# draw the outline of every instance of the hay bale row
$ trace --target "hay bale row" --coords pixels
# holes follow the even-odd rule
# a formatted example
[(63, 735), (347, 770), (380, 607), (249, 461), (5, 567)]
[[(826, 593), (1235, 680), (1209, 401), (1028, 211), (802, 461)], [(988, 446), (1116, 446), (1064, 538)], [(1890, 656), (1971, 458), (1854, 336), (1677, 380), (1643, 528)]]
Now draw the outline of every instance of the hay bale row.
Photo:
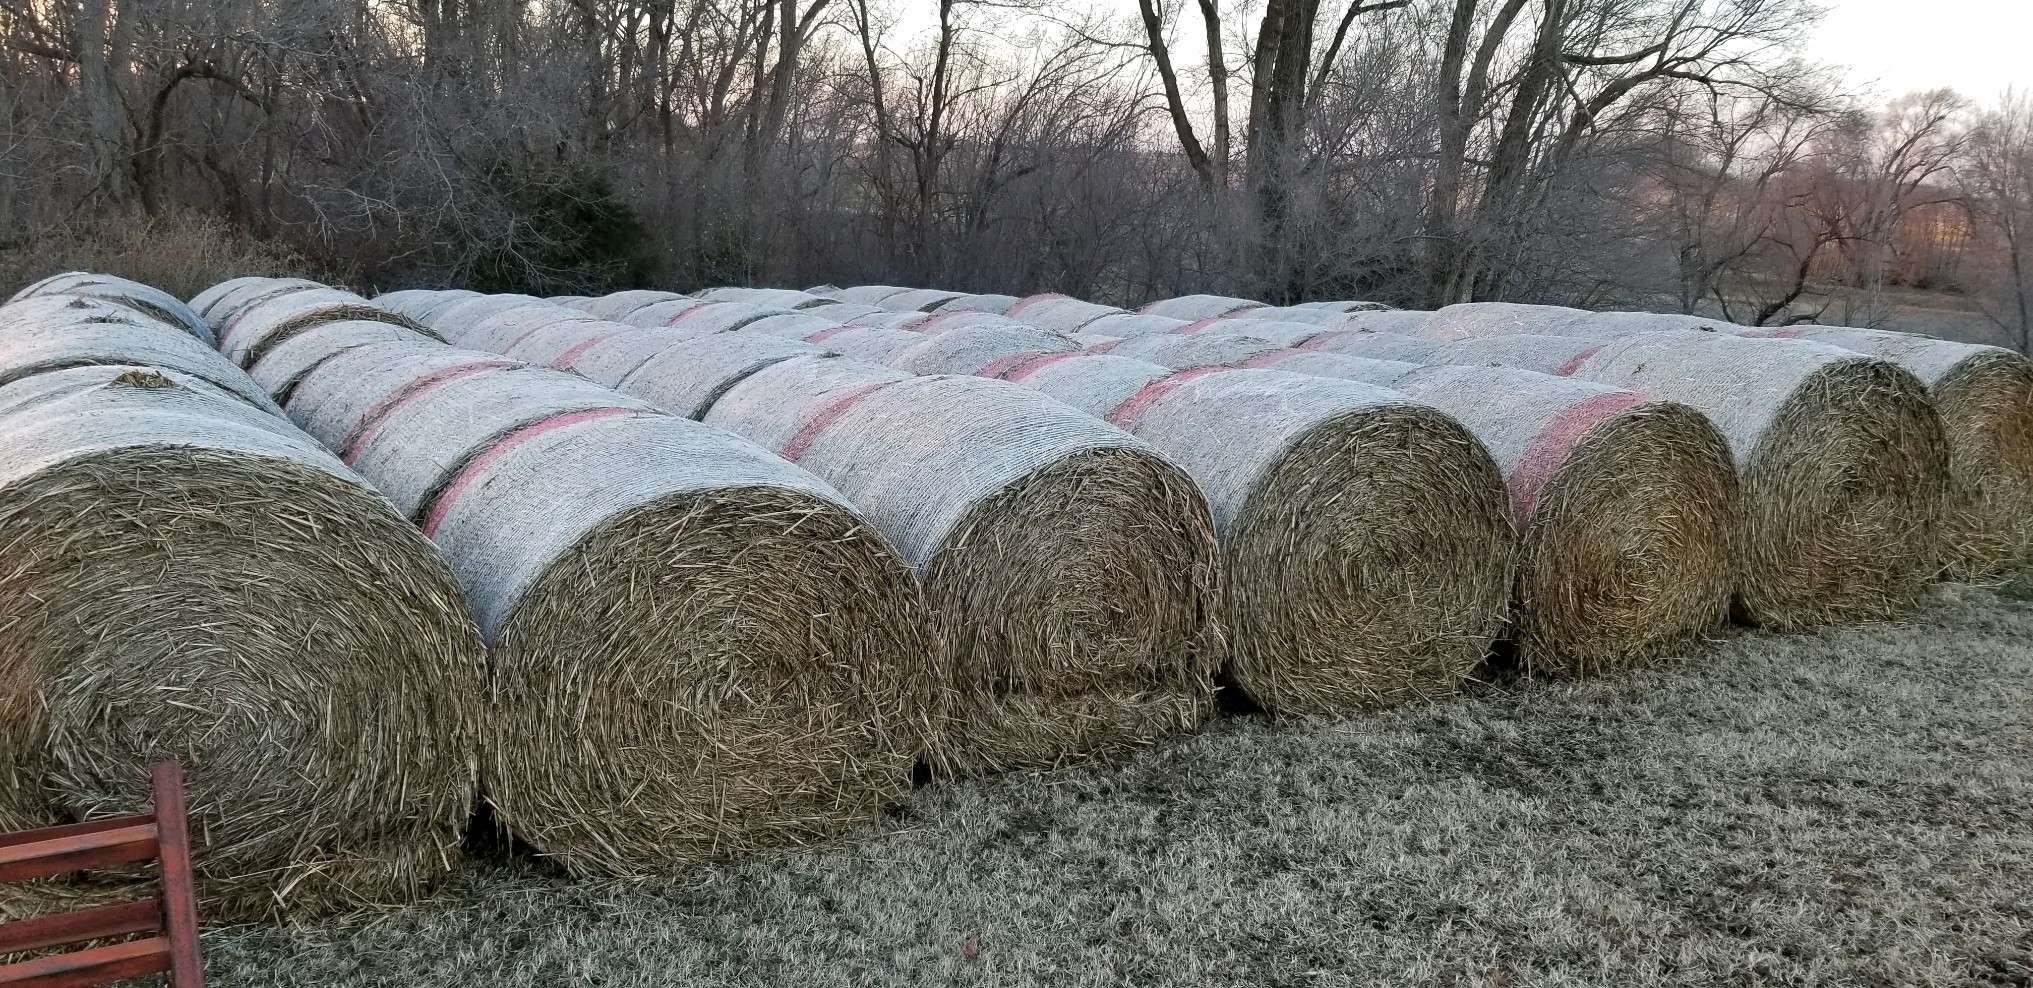
[(2033, 362), (2009, 350), (1884, 331), (1841, 327), (1794, 327), (1775, 331), (1748, 331), (1744, 335), (1806, 340), (1840, 347), (1894, 363), (1917, 376), (1926, 385), (1942, 422), (1948, 447), (1949, 502), (1942, 521), (1943, 564), (1948, 577), (1967, 579), (1980, 578), (2033, 555)]
[(1111, 351), (1181, 370), (1212, 366), (1254, 367), (1349, 380), (1390, 388), (1445, 412), (1475, 435), (1504, 471), (1520, 533), (1519, 563), (1512, 598), (1509, 637), (1526, 671), (1554, 675), (1594, 674), (1660, 654), (1726, 619), (1737, 570), (1743, 504), (1727, 442), (1698, 410), (1609, 386), (1500, 367), (1428, 365), (1285, 347), (1241, 335), (1152, 336), (1126, 341)]
[(435, 332), (423, 324), (341, 289), (321, 288), (293, 288), (249, 297), (230, 311), (221, 324), (216, 347), (239, 368), (254, 367), (270, 349), (311, 328), (333, 322), (382, 322), (416, 333), (435, 338)]
[(1144, 439), (1188, 470), (1214, 510), (1226, 572), (1225, 625), (1231, 640), (1229, 675), (1266, 710), (1295, 713), (1344, 710), (1448, 693), (1483, 659), (1503, 624), (1513, 562), (1512, 533), (1500, 470), (1473, 436), (1432, 408), (1380, 388), (1263, 370), (1172, 370), (1155, 364), (1107, 355), (1048, 353), (993, 368), (1001, 377), (1047, 394)]
[(216, 333), (242, 308), (251, 303), (294, 291), (325, 288), (323, 284), (305, 279), (291, 278), (244, 277), (229, 280), (213, 286), (193, 297), (189, 303), (191, 310), (206, 322), (215, 335), (209, 342), (216, 343)]
[(732, 435), (669, 415), (582, 379), (433, 343), (398, 340), (340, 349), (295, 381), (287, 408), (311, 433), (380, 484), (450, 562), (489, 646), (491, 710), (482, 729), (481, 780), (497, 821), (573, 872), (630, 874), (678, 861), (819, 839), (872, 816), (905, 792), (918, 757), (934, 757), (945, 678), (931, 646), (928, 611), (907, 564), (828, 485)]
[[(215, 352), (203, 366), (188, 328), (80, 297), (52, 296), (0, 308), (0, 463), (0, 543), (11, 561), (0, 581), (0, 667), (9, 671), (0, 694), (0, 830), (44, 826), (145, 810), (150, 762), (172, 757), (186, 765), (199, 892), (206, 915), (230, 920), (408, 900), (455, 861), (474, 798), (482, 645), (447, 568), (382, 496), (278, 415), (250, 381)], [(123, 890), (48, 884), (12, 890), (8, 911), (42, 911), (47, 896), (94, 898)], [(43, 362), (45, 340), (91, 342), (92, 361)]]
[[(1196, 724), (1211, 708), (1212, 672), (1220, 656), (1216, 551), (1209, 513), (1189, 478), (1134, 438), (1023, 389), (973, 378), (920, 378), (830, 354), (811, 344), (745, 332), (698, 334), (646, 329), (598, 341), (572, 362), (574, 371), (659, 407), (740, 433), (834, 483), (900, 549), (923, 580), (956, 694), (947, 749), (953, 771), (979, 772), (1048, 765), (1124, 750)], [(887, 332), (842, 326), (843, 334)], [(928, 338), (897, 332), (911, 344)]]
[(204, 319), (175, 297), (154, 287), (110, 275), (73, 271), (50, 276), (25, 287), (7, 301), (14, 302), (37, 297), (64, 295), (86, 297), (118, 304), (183, 330), (207, 344), (213, 343), (214, 335)]
[(1248, 299), (1204, 294), (1196, 294), (1154, 301), (1138, 309), (1140, 313), (1184, 320), (1188, 322), (1217, 319), (1249, 311), (1267, 308), (1263, 303)]

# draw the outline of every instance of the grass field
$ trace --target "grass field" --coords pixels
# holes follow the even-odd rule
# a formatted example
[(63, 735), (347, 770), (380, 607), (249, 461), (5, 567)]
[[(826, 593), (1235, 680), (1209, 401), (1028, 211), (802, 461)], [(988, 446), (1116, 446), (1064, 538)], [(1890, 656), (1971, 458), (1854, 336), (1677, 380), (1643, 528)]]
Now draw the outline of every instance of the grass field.
[(469, 869), (421, 907), (290, 927), (225, 929), (206, 935), (209, 965), (220, 985), (1271, 985), (2033, 985), (2033, 579), (2000, 588), (1940, 587), (1908, 622), (1781, 637), (1734, 631), (1644, 671), (1578, 684), (1490, 682), (1447, 702), (1348, 719), (1288, 722), (1236, 716), (1123, 764), (929, 787), (885, 826), (827, 849), (767, 855), (650, 882), (572, 881), (505, 855)]

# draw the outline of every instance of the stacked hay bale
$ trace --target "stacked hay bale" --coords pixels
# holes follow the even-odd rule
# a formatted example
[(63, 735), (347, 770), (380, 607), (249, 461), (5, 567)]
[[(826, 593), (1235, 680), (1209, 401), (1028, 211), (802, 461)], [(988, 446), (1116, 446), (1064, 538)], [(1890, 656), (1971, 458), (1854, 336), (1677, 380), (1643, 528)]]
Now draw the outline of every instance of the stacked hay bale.
[(331, 356), (297, 383), (287, 407), (310, 432), (379, 483), (450, 561), (490, 647), (492, 713), (484, 727), (482, 779), (496, 815), (509, 829), (576, 873), (635, 873), (675, 861), (813, 840), (871, 816), (907, 791), (916, 759), (933, 757), (946, 679), (932, 647), (924, 599), (904, 561), (824, 483), (730, 434), (681, 419), (576, 377), (441, 345), (397, 342), (355, 347)]
[(1000, 377), (1039, 390), (1143, 438), (1186, 468), (1207, 496), (1222, 538), (1227, 584), (1224, 625), (1231, 637), (1230, 675), (1251, 697), (1271, 711), (1299, 713), (1341, 710), (1451, 692), (1484, 657), (1504, 622), (1515, 548), (1501, 471), (1475, 438), (1437, 410), (1381, 388), (1262, 370), (1173, 370), (1115, 356), (1051, 353), (996, 369)]
[(1143, 314), (1154, 315), (1194, 322), (1217, 319), (1267, 307), (1263, 303), (1248, 299), (1202, 294), (1196, 294), (1160, 300), (1148, 304), (1138, 311)]
[(1211, 706), (1212, 671), (1219, 659), (1217, 552), (1207, 510), (1189, 478), (1137, 440), (1031, 392), (974, 378), (918, 378), (764, 334), (724, 333), (686, 339), (616, 339), (595, 346), (575, 363), (577, 371), (669, 410), (741, 433), (836, 484), (907, 557), (926, 586), (956, 694), (948, 751), (954, 771), (978, 772), (1054, 764), (1120, 751), (1195, 725)]
[(209, 344), (215, 336), (204, 319), (175, 297), (154, 287), (114, 276), (76, 271), (49, 276), (22, 289), (8, 301), (19, 301), (35, 297), (60, 295), (90, 297), (118, 304), (180, 328)]
[[(1830, 346), (1794, 341), (1756, 340), (1702, 331), (1682, 330), (1633, 335), (1605, 342), (1585, 337), (1520, 334), (1463, 340), (1435, 347), (1422, 358), (1427, 362), (1508, 366), (1623, 388), (1697, 408), (1729, 438), (1746, 504), (1745, 565), (1735, 604), (1741, 619), (1782, 629), (1887, 616), (1900, 610), (1941, 559), (1940, 530), (1949, 495), (1946, 433), (1922, 382), (1893, 364)], [(1384, 343), (1363, 351), (1363, 342), (1386, 334), (1344, 334), (1327, 343), (1339, 351), (1379, 357), (1404, 350)]]
[(1726, 439), (1694, 408), (1603, 385), (1488, 366), (1434, 366), (1291, 349), (1239, 336), (1153, 336), (1126, 341), (1115, 350), (1178, 370), (1209, 366), (1255, 367), (1350, 380), (1390, 388), (1442, 411), (1476, 435), (1504, 471), (1520, 533), (1520, 555), (1512, 601), (1510, 640), (1527, 672), (1557, 675), (1595, 674), (1662, 653), (1726, 619), (1737, 570), (1743, 503)]
[[(0, 669), (0, 830), (146, 811), (150, 763), (173, 757), (187, 769), (197, 883), (206, 916), (239, 919), (411, 899), (455, 860), (473, 801), (482, 662), (480, 641), (445, 565), (382, 496), (266, 406), (252, 382), (214, 352), (209, 366), (192, 366), (188, 328), (88, 300), (60, 295), (0, 308), (0, 447), (0, 543), (11, 562), (0, 577)], [(100, 896), (92, 887), (38, 885), (11, 889), (8, 911), (41, 911), (44, 897)], [(88, 362), (41, 364), (47, 340), (90, 340), (95, 356)], [(115, 333), (131, 343), (121, 365)]]
[(1976, 579), (2033, 554), (2033, 362), (2012, 351), (1886, 331), (1840, 327), (1796, 327), (1772, 331), (1749, 331), (1745, 335), (1800, 339), (1840, 347), (1894, 363), (1916, 375), (1928, 388), (1943, 424), (1948, 447), (1950, 495), (1943, 522), (1944, 570), (1951, 578)]
[(376, 305), (355, 294), (338, 289), (314, 288), (269, 294), (249, 300), (232, 311), (219, 332), (217, 346), (226, 357), (242, 368), (251, 367), (270, 349), (314, 326), (341, 321), (388, 323), (429, 337), (436, 334), (422, 324)]
[(277, 295), (295, 291), (324, 288), (320, 283), (304, 279), (284, 278), (246, 277), (228, 280), (205, 290), (192, 298), (189, 303), (190, 309), (206, 322), (215, 334), (242, 308), (249, 304)]

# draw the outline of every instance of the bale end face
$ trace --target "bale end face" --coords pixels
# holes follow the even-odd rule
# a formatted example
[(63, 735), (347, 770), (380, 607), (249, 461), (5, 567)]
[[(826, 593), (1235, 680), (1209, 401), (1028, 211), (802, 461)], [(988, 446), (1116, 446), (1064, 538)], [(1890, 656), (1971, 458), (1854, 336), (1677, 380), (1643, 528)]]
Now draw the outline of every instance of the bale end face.
[(1935, 383), (1933, 394), (1949, 447), (1950, 495), (1942, 526), (1943, 574), (1951, 579), (1979, 579), (2033, 556), (2033, 364), (2015, 354), (2001, 352), (1966, 359)]

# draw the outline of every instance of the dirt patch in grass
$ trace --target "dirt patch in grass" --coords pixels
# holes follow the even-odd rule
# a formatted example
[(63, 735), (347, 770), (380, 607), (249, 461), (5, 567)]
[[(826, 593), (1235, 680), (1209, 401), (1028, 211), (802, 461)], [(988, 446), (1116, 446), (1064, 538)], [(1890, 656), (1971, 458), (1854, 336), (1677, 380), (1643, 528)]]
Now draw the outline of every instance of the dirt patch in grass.
[(424, 906), (312, 925), (223, 929), (206, 935), (209, 965), (221, 985), (1193, 985), (2033, 985), (2033, 603), (2033, 576), (1997, 588), (1939, 587), (1912, 620), (1791, 636), (1732, 633), (1636, 673), (1576, 683), (1488, 682), (1456, 700), (1348, 719), (1280, 722), (1236, 717), (1120, 764), (926, 787), (882, 828), (819, 851), (762, 855), (649, 883), (572, 881), (508, 856), (471, 868)]

